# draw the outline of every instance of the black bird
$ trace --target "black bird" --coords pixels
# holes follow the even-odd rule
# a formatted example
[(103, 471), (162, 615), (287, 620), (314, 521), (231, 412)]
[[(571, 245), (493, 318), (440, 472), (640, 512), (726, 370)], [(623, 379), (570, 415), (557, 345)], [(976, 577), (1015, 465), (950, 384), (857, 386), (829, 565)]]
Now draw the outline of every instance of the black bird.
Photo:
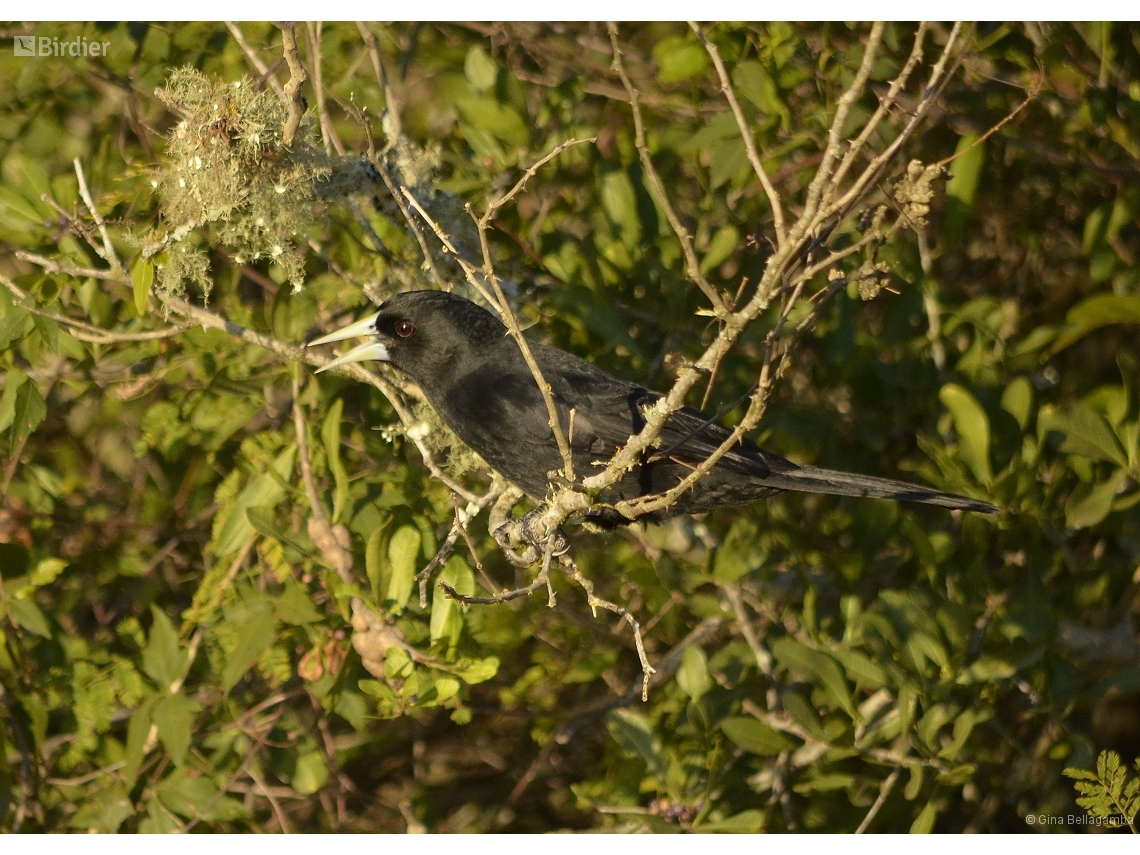
[[(551, 475), (564, 465), (549, 424), (547, 407), (519, 348), (503, 323), (479, 305), (451, 293), (411, 290), (388, 299), (374, 315), (313, 342), (312, 346), (365, 335), (369, 340), (319, 370), (370, 359), (390, 362), (416, 383), (444, 422), (494, 469), (540, 503), (548, 496)], [(998, 511), (989, 503), (907, 483), (796, 464), (743, 440), (662, 515), (668, 516), (750, 503), (783, 490), (861, 497), (890, 498), (987, 513)], [(532, 353), (552, 391), (564, 430), (570, 423), (570, 409), (575, 410), (570, 442), (577, 477), (593, 475), (645, 424), (642, 409), (662, 397), (638, 385), (617, 378), (586, 361), (556, 348), (530, 342)], [(671, 415), (661, 432), (658, 447), (598, 499), (605, 503), (666, 492), (702, 462), (729, 436), (729, 430), (694, 408), (685, 408)], [(589, 513), (591, 519), (610, 526), (631, 522), (612, 508)]]

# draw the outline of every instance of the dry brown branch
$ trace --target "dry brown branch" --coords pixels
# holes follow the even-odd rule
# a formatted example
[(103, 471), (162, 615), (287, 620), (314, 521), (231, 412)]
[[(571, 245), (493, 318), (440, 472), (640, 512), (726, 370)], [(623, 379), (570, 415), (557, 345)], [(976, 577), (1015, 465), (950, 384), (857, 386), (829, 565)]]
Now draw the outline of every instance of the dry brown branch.
[(380, 52), (377, 38), (364, 22), (357, 21), (356, 25), (367, 47), (375, 75), (385, 97), (385, 107), (389, 117), (391, 136), (397, 139), (402, 133), (401, 106), (397, 100), (391, 85), (387, 70)]
[(962, 35), (963, 25), (959, 22), (953, 26), (942, 51), (932, 70), (931, 75), (924, 86), (918, 103), (898, 136), (878, 155), (868, 165), (843, 196), (837, 201), (828, 206), (827, 211), (819, 211), (823, 219), (832, 214), (850, 211), (865, 194), (875, 187), (888, 166), (914, 134), (931, 109), (938, 101), (951, 76), (946, 69), (953, 58), (956, 67), (962, 58), (954, 55)]
[(809, 186), (803, 212), (797, 224), (801, 236), (813, 232), (818, 223), (817, 213), (828, 182), (832, 175), (832, 167), (839, 155), (842, 144), (842, 134), (852, 108), (862, 95), (878, 52), (885, 26), (878, 21), (872, 27), (860, 66), (851, 84), (840, 98), (828, 134), (828, 141), (824, 151), (824, 156), (815, 176)]
[(293, 22), (283, 22), (276, 24), (282, 32), (283, 54), (290, 71), (290, 76), (283, 90), (289, 102), (289, 112), (283, 134), (284, 145), (291, 146), (307, 106), (302, 91), (307, 76), (299, 55), (295, 35), (295, 28)]
[(709, 40), (696, 22), (690, 21), (689, 26), (701, 41), (712, 60), (720, 82), (721, 90), (728, 101), (744, 143), (748, 159), (766, 194), (773, 212), (773, 226), (776, 236), (777, 247), (786, 241), (786, 232), (782, 205), (778, 193), (770, 180), (757, 152), (751, 130), (732, 86), (731, 79), (715, 44)]
[(96, 247), (101, 257), (110, 264), (115, 271), (122, 268), (110, 238), (106, 224), (94, 202), (87, 183), (80, 159), (76, 157), (73, 162), (78, 182), (79, 189), (82, 199), (90, 212), (100, 232), (103, 242), (101, 251)]
[(313, 87), (317, 103), (318, 116), (326, 152), (330, 153), (334, 149), (338, 154), (343, 156), (346, 150), (334, 129), (328, 109), (323, 83), (320, 39), (321, 39), (322, 22), (315, 23), (306, 21), (307, 41), (313, 80)]
[(901, 773), (901, 767), (896, 767), (882, 783), (877, 797), (875, 801), (856, 830), (854, 834), (860, 834), (864, 833), (880, 810), (894, 787)]
[(881, 99), (878, 107), (859, 135), (846, 152), (831, 181), (832, 188), (838, 188), (866, 144), (879, 125), (894, 107), (900, 94), (904, 89), (914, 70), (921, 61), (924, 54), (924, 43), (928, 26), (927, 22), (920, 22), (915, 34), (911, 52), (900, 72), (891, 83), (885, 96)]
[(105, 270), (94, 268), (79, 267), (67, 264), (63, 264), (48, 258), (23, 250), (18, 250), (13, 254), (17, 258), (37, 265), (50, 273), (63, 273), (80, 278), (88, 277), (106, 280), (127, 281), (124, 277), (122, 270)]
[(284, 102), (289, 103), (290, 100), (281, 84), (266, 65), (248, 43), (240, 29), (234, 22), (225, 21), (226, 27), (249, 61), (258, 72), (261, 79), (265, 80)]
[(466, 536), (466, 525), (502, 495), (506, 488), (506, 484), (496, 479), (489, 491), (475, 501), (469, 502), (465, 509), (456, 509), (454, 522), (445, 540), (429, 563), (416, 575), (415, 580), (418, 584), (421, 609), (427, 607), (427, 591), (431, 576), (450, 556), (458, 539), (462, 535)]
[(700, 265), (694, 248), (692, 235), (681, 221), (674, 208), (662, 181), (653, 163), (647, 146), (644, 124), (639, 102), (639, 94), (625, 68), (618, 39), (617, 24), (608, 21), (607, 25), (613, 53), (613, 68), (619, 75), (626, 90), (633, 116), (635, 131), (635, 144), (642, 166), (649, 181), (651, 192), (665, 214), (666, 218), (680, 243), (685, 261), (686, 275), (701, 289), (712, 305), (714, 314), (719, 317), (727, 311), (723, 296), (709, 283), (700, 269)]

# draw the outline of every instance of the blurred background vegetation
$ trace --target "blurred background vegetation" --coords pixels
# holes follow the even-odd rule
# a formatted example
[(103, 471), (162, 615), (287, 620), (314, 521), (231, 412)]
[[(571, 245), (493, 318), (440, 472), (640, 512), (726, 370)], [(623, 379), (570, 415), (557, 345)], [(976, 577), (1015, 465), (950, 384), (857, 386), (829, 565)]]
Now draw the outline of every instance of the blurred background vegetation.
[[(282, 32), (270, 24), (8, 24), (0, 57), (0, 718), (0, 829), (30, 831), (544, 831), (566, 829), (749, 831), (1073, 831), (1074, 825), (1026, 826), (1025, 815), (1084, 816), (1064, 767), (1092, 768), (1102, 748), (1140, 756), (1140, 659), (1134, 617), (1140, 606), (1140, 415), (1136, 337), (1140, 303), (1140, 27), (1114, 24), (978, 26), (936, 110), (888, 176), (954, 155), (925, 230), (900, 232), (879, 252), (891, 275), (874, 300), (842, 291), (792, 358), (756, 439), (801, 462), (918, 481), (991, 499), (1005, 510), (994, 519), (885, 502), (799, 495), (626, 533), (573, 532), (573, 556), (601, 594), (636, 613), (661, 679), (641, 704), (639, 663), (627, 627), (589, 611), (581, 591), (559, 579), (555, 609), (542, 596), (464, 610), (433, 587), (422, 607), (412, 578), (435, 554), (455, 519), (452, 492), (425, 468), (418, 442), (473, 494), (486, 492), (487, 474), (437, 429), (405, 383), (387, 390), (312, 371), (278, 350), (362, 314), (368, 298), (436, 284), (392, 197), (376, 199), (359, 161), (373, 140), (461, 221), (463, 201), (480, 210), (562, 141), (587, 138), (541, 169), (490, 232), (498, 272), (512, 281), (528, 336), (570, 349), (621, 376), (659, 388), (716, 333), (636, 156), (630, 108), (603, 25), (501, 24), (297, 25), (309, 113), (291, 147), (281, 141)], [(627, 67), (643, 98), (648, 146), (712, 283), (729, 294), (758, 277), (771, 250), (772, 216), (704, 47), (683, 23), (621, 26)], [(867, 25), (707, 25), (727, 65), (769, 176), (794, 210), (814, 172), (836, 104), (862, 58)], [(218, 110), (213, 130), (241, 143), (247, 171), (270, 179), (152, 251), (192, 214), (176, 188), (197, 165), (179, 126), (196, 109)], [(440, 573), (461, 593), (519, 582), (487, 533), (485, 514), (473, 522)], [(731, 405), (754, 383), (764, 333), (776, 316), (761, 318), (721, 368), (708, 407)], [(325, 515), (347, 529), (352, 564), (342, 578), (312, 534), (299, 457), (308, 459)], [(891, 24), (852, 123), (865, 120), (910, 51), (915, 27)], [(109, 42), (107, 57), (14, 57), (15, 35)], [(171, 311), (171, 285), (231, 327), (218, 329)], [(386, 638), (367, 669), (352, 635)], [(298, 450), (293, 384), (308, 441)], [(932, 27), (928, 64), (949, 30)], [(380, 59), (397, 109), (387, 114)]]

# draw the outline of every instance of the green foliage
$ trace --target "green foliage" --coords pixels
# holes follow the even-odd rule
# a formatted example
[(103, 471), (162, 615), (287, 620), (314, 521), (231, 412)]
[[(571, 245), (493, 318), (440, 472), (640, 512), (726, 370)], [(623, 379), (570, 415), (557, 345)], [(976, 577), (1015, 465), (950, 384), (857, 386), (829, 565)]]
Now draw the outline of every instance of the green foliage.
[[(466, 508), (423, 464), (423, 453), (475, 496), (488, 489), (486, 471), (394, 373), (382, 390), (289, 362), (304, 339), (402, 288), (464, 286), (428, 228), (417, 234), (363, 156), (373, 147), (470, 260), (484, 260), (471, 220), (556, 145), (585, 138), (542, 167), (497, 218), (487, 249), (531, 337), (569, 349), (624, 377), (663, 389), (717, 334), (641, 159), (604, 30), (588, 25), (373, 25), (388, 90), (356, 25), (315, 26), (328, 120), (322, 134), (306, 33), (298, 27), (309, 105), (291, 146), (282, 137), (288, 109), (223, 24), (38, 23), (28, 35), (110, 42), (107, 57), (0, 57), (0, 399), (0, 829), (27, 831), (541, 831), (591, 828), (662, 831), (1024, 831), (1026, 815), (1136, 816), (1136, 778), (1108, 748), (1135, 757), (1137, 566), (1140, 562), (1139, 182), (1140, 46), (1134, 25), (988, 25), (974, 32), (969, 61), (944, 90), (938, 120), (907, 141), (872, 201), (907, 213), (907, 227), (833, 265), (848, 280), (787, 362), (756, 438), (790, 458), (989, 497), (1004, 509), (996, 520), (886, 502), (795, 496), (618, 534), (570, 528), (574, 558), (597, 592), (637, 617), (659, 679), (642, 705), (639, 661), (626, 624), (592, 616), (579, 587), (554, 575), (555, 609), (541, 592), (506, 604), (461, 606), (434, 583), (477, 597), (531, 583), (506, 562), (477, 514), (420, 598), (418, 579)], [(698, 269), (721, 293), (749, 298), (773, 251), (773, 216), (708, 53), (687, 25), (645, 24), (619, 28), (654, 164), (692, 240)], [(863, 59), (866, 25), (708, 25), (762, 162), (788, 211), (802, 209), (835, 109)], [(762, 363), (773, 305), (720, 364), (706, 407), (733, 423)], [(894, 24), (842, 136), (852, 140), (908, 57), (915, 27)], [(285, 83), (278, 29), (242, 23), (250, 49)], [(875, 209), (834, 223), (831, 247), (843, 251), (865, 238)], [(222, 323), (184, 323), (168, 300), (183, 290)], [(317, 527), (301, 466), (307, 464), (328, 530)], [(877, 152), (899, 132), (892, 115), (872, 138)], [(1040, 90), (1013, 119), (982, 140), (1039, 82)], [(342, 577), (329, 542), (349, 557)]]
[[(1140, 777), (1130, 777), (1127, 769), (1116, 752), (1104, 751), (1098, 756), (1095, 773), (1084, 769), (1069, 767), (1064, 770), (1065, 775), (1076, 780), (1074, 787), (1081, 796), (1076, 803), (1086, 809), (1091, 816), (1104, 820), (1112, 827), (1127, 826), (1134, 834), (1138, 832), (1136, 825), (1137, 817), (1140, 813)], [(1135, 771), (1140, 774), (1140, 758), (1134, 762)]]

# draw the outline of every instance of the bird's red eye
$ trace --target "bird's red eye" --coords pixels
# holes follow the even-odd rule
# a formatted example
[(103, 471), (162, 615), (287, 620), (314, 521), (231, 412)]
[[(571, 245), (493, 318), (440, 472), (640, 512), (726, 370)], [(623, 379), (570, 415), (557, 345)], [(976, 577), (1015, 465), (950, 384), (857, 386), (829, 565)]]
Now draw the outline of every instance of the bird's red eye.
[(411, 336), (415, 329), (413, 324), (409, 321), (404, 320), (397, 323), (395, 327), (395, 331), (398, 336), (404, 338)]

